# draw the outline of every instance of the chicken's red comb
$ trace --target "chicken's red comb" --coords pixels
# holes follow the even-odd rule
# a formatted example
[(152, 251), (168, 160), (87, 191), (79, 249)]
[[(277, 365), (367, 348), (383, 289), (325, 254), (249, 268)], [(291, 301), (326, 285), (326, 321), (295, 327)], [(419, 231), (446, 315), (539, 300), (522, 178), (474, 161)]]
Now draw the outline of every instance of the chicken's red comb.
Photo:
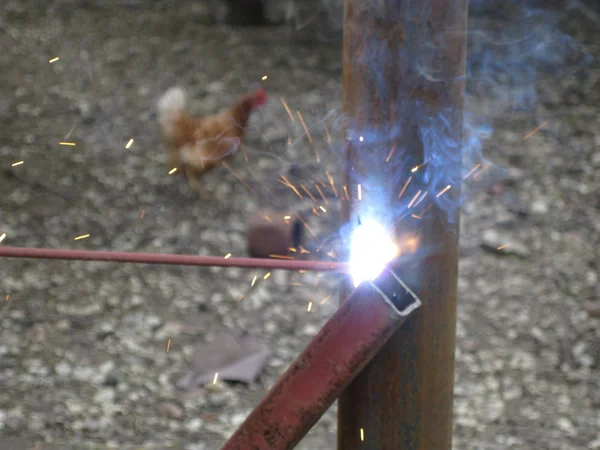
[(254, 100), (253, 102), (255, 106), (258, 106), (266, 104), (268, 100), (268, 96), (266, 92), (263, 88), (260, 88), (253, 93)]

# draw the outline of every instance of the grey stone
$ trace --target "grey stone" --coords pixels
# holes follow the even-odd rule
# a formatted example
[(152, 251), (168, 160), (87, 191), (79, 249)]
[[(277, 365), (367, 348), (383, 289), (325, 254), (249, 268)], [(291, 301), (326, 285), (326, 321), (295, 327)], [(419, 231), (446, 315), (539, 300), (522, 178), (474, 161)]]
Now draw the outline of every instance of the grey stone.
[(62, 377), (66, 377), (70, 375), (72, 371), (72, 366), (67, 363), (63, 361), (61, 361), (56, 365), (54, 369), (58, 375)]
[(232, 415), (230, 419), (230, 423), (235, 427), (239, 427), (244, 421), (248, 415), (248, 414), (241, 413), (237, 413), (233, 415)]
[(97, 391), (93, 397), (93, 401), (100, 404), (111, 403), (114, 401), (116, 393), (112, 388), (106, 387), (108, 388), (102, 388)]
[(488, 229), (483, 234), (481, 246), (486, 250), (501, 255), (513, 255), (525, 258), (529, 257), (532, 254), (528, 247), (507, 233), (503, 233), (494, 229)]
[(541, 200), (535, 200), (531, 205), (531, 211), (535, 214), (543, 215), (548, 213), (550, 209), (548, 204), (545, 201)]
[(185, 426), (186, 430), (190, 432), (197, 432), (201, 430), (204, 423), (202, 419), (198, 418), (190, 418), (190, 419), (186, 421)]

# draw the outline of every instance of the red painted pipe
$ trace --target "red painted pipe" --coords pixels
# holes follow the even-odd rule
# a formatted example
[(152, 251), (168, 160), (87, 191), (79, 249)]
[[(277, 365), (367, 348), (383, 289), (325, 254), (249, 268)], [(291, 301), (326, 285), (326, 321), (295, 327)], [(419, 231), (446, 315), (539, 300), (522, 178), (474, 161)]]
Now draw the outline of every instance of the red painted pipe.
[[(310, 429), (346, 387), (373, 357), (412, 312), (420, 306), (420, 301), (402, 281), (390, 271), (386, 271), (375, 282), (362, 284), (354, 290), (266, 396), (224, 446), (221, 450), (283, 450), (292, 449)], [(357, 440), (360, 434), (356, 429)]]
[(44, 259), (73, 260), (102, 261), (132, 263), (177, 265), (235, 267), (274, 270), (285, 270), (330, 271), (347, 272), (347, 264), (336, 262), (298, 260), (259, 258), (232, 257), (228, 258), (213, 256), (183, 255), (104, 251), (14, 247), (0, 247), (0, 257)]

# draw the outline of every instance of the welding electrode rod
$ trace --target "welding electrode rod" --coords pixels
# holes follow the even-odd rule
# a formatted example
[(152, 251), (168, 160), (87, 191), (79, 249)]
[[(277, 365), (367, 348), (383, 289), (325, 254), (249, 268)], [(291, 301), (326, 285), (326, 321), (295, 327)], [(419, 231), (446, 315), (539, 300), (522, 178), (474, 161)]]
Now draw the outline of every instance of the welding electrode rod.
[(44, 259), (65, 260), (79, 260), (133, 263), (199, 266), (213, 266), (295, 271), (297, 270), (347, 272), (347, 267), (346, 263), (319, 261), (296, 260), (282, 259), (232, 257), (228, 258), (213, 256), (183, 255), (126, 252), (79, 250), (17, 247), (0, 247), (0, 257)]
[(379, 350), (410, 314), (420, 306), (420, 301), (408, 293), (404, 294), (402, 309), (398, 309), (380, 289), (371, 283), (362, 283), (346, 300), (283, 375), (228, 441), (221, 450), (287, 450), (293, 448), (333, 403), (342, 391)]

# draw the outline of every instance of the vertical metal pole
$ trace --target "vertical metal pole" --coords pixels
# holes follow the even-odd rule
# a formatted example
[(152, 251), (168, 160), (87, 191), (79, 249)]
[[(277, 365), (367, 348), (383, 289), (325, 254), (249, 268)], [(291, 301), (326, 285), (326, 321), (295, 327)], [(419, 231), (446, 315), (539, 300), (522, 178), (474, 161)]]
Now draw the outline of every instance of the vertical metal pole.
[[(383, 221), (401, 241), (410, 235), (419, 237), (411, 283), (423, 304), (339, 398), (338, 450), (447, 450), (451, 448), (456, 322), (458, 228), (458, 201), (460, 193), (467, 13), (467, 0), (346, 0), (344, 30), (344, 109), (347, 120), (347, 163), (345, 184), (351, 197), (343, 206), (343, 215), (350, 227), (369, 216)], [(437, 196), (449, 184), (452, 188)]]

